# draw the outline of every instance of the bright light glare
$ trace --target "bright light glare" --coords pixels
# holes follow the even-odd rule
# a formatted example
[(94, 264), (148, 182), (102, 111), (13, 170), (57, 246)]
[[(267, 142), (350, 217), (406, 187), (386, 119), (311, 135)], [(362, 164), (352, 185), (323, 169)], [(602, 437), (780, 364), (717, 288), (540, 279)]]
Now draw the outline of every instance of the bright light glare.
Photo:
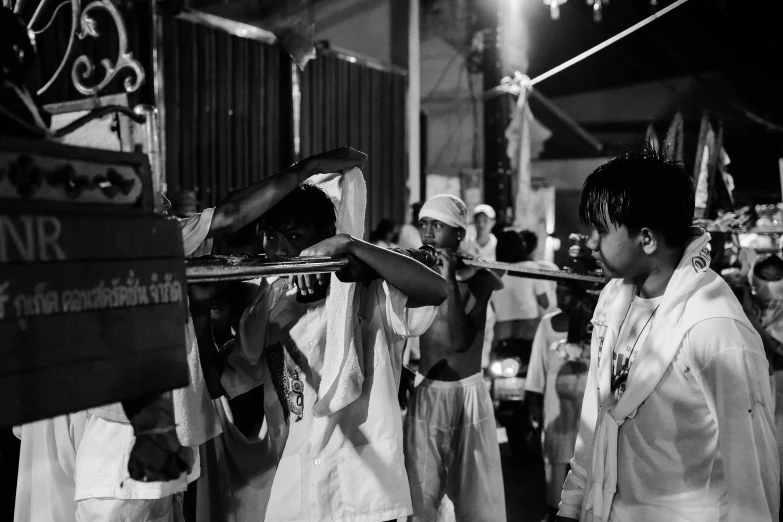
[(495, 361), (490, 366), (491, 373), (497, 376), (508, 377), (516, 377), (521, 367), (520, 361), (516, 358), (507, 358), (500, 361)]
[(504, 377), (515, 377), (518, 373), (521, 365), (519, 360), (515, 358), (509, 358), (502, 361), (502, 369)]

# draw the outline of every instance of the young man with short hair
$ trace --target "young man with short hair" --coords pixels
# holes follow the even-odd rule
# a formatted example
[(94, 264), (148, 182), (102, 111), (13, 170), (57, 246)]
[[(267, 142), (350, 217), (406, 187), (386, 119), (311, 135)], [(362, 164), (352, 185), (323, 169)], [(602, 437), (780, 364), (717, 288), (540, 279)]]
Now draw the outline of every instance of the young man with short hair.
[(426, 202), (419, 214), (419, 225), (422, 242), (437, 249), (439, 256), (439, 271), (448, 283), (448, 299), (441, 305), (430, 329), (420, 337), (421, 355), (419, 373), (405, 421), (405, 456), (414, 509), (414, 521), (436, 521), (439, 506), (445, 493), (454, 504), (456, 519), (462, 521), (506, 521), (503, 482), (493, 405), (481, 369), (482, 350), (487, 308), (491, 293), (502, 285), (491, 271), (474, 269), (461, 263), (456, 253), (467, 226), (467, 208), (460, 199), (449, 195), (438, 195)]
[(649, 149), (615, 158), (597, 169), (585, 181), (579, 203), (580, 220), (594, 228), (587, 243), (608, 277), (614, 278), (604, 288), (594, 314), (590, 367), (574, 457), (562, 493), (558, 520), (607, 521), (778, 521), (779, 504), (779, 469), (766, 357), (760, 340), (728, 285), (709, 268), (709, 233), (691, 226), (694, 209), (694, 190), (691, 178), (677, 165)]
[[(335, 231), (340, 227), (330, 197), (317, 186), (306, 184), (297, 188), (263, 217), (258, 230), (263, 234), (264, 250), (269, 258), (346, 255), (373, 270), (379, 277), (364, 283), (342, 283), (334, 277), (296, 276), (296, 287), (286, 277), (263, 283), (257, 298), (242, 316), (237, 335), (221, 370), (221, 389), (232, 399), (262, 385), (267, 429), (253, 451), (242, 453), (243, 480), (256, 483), (255, 514), (246, 510), (239, 520), (312, 520), (383, 522), (409, 516), (412, 508), (402, 449), (402, 420), (398, 397), (404, 339), (421, 334), (428, 328), (447, 292), (446, 283), (438, 274), (412, 258)], [(199, 303), (190, 302), (202, 317), (208, 314), (210, 295), (207, 291)], [(235, 501), (230, 509), (243, 510)], [(353, 286), (350, 295), (342, 285)]]

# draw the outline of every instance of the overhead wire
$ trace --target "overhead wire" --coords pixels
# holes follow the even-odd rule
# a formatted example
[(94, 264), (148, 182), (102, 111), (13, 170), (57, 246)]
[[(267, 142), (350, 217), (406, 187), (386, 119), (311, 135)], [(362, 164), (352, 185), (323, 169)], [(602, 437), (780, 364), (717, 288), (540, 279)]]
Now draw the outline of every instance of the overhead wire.
[[(689, 0), (678, 0), (665, 8), (651, 15), (616, 35), (536, 77), (525, 81), (525, 86), (529, 88), (555, 75), (606, 48), (668, 13), (687, 2)], [(730, 104), (747, 118), (752, 121), (765, 127), (769, 130), (783, 133), (783, 126), (773, 122), (757, 114), (735, 100), (729, 100)], [(510, 91), (508, 85), (501, 85), (483, 92), (482, 99), (487, 99)], [(703, 87), (712, 92), (698, 73), (691, 72), (691, 76)], [(680, 96), (683, 95), (662, 82), (657, 82), (666, 88), (671, 90)], [(693, 71), (689, 67), (687, 70)]]

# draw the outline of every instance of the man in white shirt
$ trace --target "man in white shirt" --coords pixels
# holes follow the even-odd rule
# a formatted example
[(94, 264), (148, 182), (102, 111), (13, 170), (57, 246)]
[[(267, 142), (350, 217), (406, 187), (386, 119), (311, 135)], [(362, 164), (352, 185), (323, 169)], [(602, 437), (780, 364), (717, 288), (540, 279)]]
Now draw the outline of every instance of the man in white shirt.
[[(543, 311), (551, 306), (556, 306), (556, 302), (550, 303), (548, 296), (550, 282), (541, 280), (517, 277), (506, 273), (502, 279), (504, 287), (492, 294), (491, 303), (495, 311), (494, 339), (495, 343), (505, 340), (514, 339), (532, 342)], [(508, 227), (498, 234), (497, 260), (505, 263), (516, 263), (533, 268), (540, 268), (539, 264), (530, 259), (530, 250), (521, 233)]]
[[(265, 254), (277, 258), (320, 255), (350, 255), (379, 274), (379, 279), (357, 285), (350, 323), (354, 325), (351, 331), (364, 381), (356, 397), (337, 409), (321, 410), (331, 393), (322, 389), (330, 361), (330, 322), (337, 311), (327, 305), (330, 293), (336, 291), (334, 279), (299, 276), (295, 287), (285, 278), (263, 283), (258, 296), (242, 317), (237, 335), (219, 372), (221, 387), (232, 399), (262, 385), (264, 389), (264, 407), (267, 429), (261, 434), (260, 451), (267, 451), (265, 463), (258, 453), (259, 465), (250, 480), (260, 481), (259, 494), (268, 499), (251, 520), (353, 521), (382, 522), (412, 515), (411, 500), (402, 451), (402, 420), (398, 397), (404, 339), (421, 334), (429, 327), (447, 293), (446, 283), (439, 275), (414, 259), (343, 234), (335, 234), (335, 208), (327, 195), (315, 185), (302, 185), (263, 217), (259, 229), (263, 233)], [(197, 308), (208, 313), (209, 291)], [(336, 394), (341, 386), (350, 387), (349, 381), (338, 380)], [(336, 307), (351, 307), (351, 303), (332, 303)]]
[(694, 190), (691, 178), (676, 164), (647, 149), (613, 159), (593, 172), (584, 183), (579, 205), (580, 219), (594, 228), (587, 244), (611, 280), (603, 291), (594, 314), (590, 365), (574, 456), (562, 493), (558, 520), (623, 521), (778, 521), (779, 504), (779, 465), (773, 425), (772, 401), (766, 360), (761, 341), (729, 287), (709, 266), (708, 233), (691, 227), (694, 208)]
[[(480, 204), (473, 208), (473, 225), (469, 226), (465, 237), (460, 248), (470, 256), (483, 260), (492, 262), (496, 261), (497, 237), (491, 232), (496, 223), (496, 212), (489, 204)], [(487, 308), (486, 326), (484, 332), (484, 343), (482, 355), (482, 368), (489, 367), (490, 354), (494, 338), (494, 326), (496, 322), (496, 312), (491, 304)]]
[[(586, 329), (586, 321), (589, 316), (584, 304), (585, 290), (577, 283), (560, 282), (557, 286), (557, 303), (559, 309), (543, 317), (539, 325), (533, 341), (528, 370), (526, 375), (524, 400), (533, 426), (541, 426), (546, 483), (546, 495), (548, 520), (555, 521), (563, 483), (567, 474), (579, 426), (581, 405), (586, 383), (590, 351), (589, 343), (579, 334)], [(570, 333), (572, 342), (566, 342)]]
[(497, 237), (491, 232), (496, 223), (496, 212), (490, 205), (484, 204), (479, 204), (473, 210), (473, 227), (469, 227), (463, 247), (467, 254), (486, 261), (496, 261), (496, 257)]
[[(186, 490), (187, 484), (199, 476), (197, 445), (220, 433), (220, 428), (212, 406), (200, 368), (193, 323), (189, 319), (186, 329), (190, 386), (173, 392), (182, 398), (174, 402), (185, 405), (185, 409), (175, 409), (178, 442), (185, 446), (194, 469), (172, 480), (143, 482), (130, 479), (128, 471), (128, 459), (135, 441), (134, 430), (119, 403), (25, 425), (16, 430), (21, 439), (21, 454), (18, 478), (15, 517), (16, 522), (47, 522), (131, 520), (135, 522), (181, 520), (181, 500), (178, 494)], [(211, 251), (213, 238), (238, 230), (256, 219), (306, 179), (317, 173), (337, 171), (363, 164), (367, 155), (347, 147), (307, 158), (273, 176), (263, 179), (236, 193), (220, 205), (188, 218), (180, 220), (185, 256), (205, 255)], [(163, 194), (157, 194), (158, 208), (166, 215), (170, 205)], [(180, 428), (184, 424), (191, 428), (185, 441)], [(177, 418), (177, 413), (185, 413), (189, 416)]]

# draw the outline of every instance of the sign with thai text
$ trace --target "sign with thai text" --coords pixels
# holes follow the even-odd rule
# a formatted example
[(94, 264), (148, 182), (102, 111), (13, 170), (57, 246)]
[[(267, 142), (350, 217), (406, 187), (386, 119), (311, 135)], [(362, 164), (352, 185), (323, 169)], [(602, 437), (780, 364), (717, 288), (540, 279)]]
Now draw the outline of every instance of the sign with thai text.
[(144, 219), (126, 219), (108, 216), (99, 218), (91, 215), (69, 216), (33, 213), (12, 215), (0, 213), (0, 263), (21, 262), (28, 263), (106, 259), (166, 257), (184, 257), (179, 224), (175, 220), (152, 216)]
[(148, 162), (145, 155), (95, 150), (47, 142), (6, 140), (0, 145), (0, 412), (0, 426), (16, 425), (120, 401), (131, 397), (183, 387), (188, 384), (188, 317), (182, 232), (178, 221), (156, 215)]

